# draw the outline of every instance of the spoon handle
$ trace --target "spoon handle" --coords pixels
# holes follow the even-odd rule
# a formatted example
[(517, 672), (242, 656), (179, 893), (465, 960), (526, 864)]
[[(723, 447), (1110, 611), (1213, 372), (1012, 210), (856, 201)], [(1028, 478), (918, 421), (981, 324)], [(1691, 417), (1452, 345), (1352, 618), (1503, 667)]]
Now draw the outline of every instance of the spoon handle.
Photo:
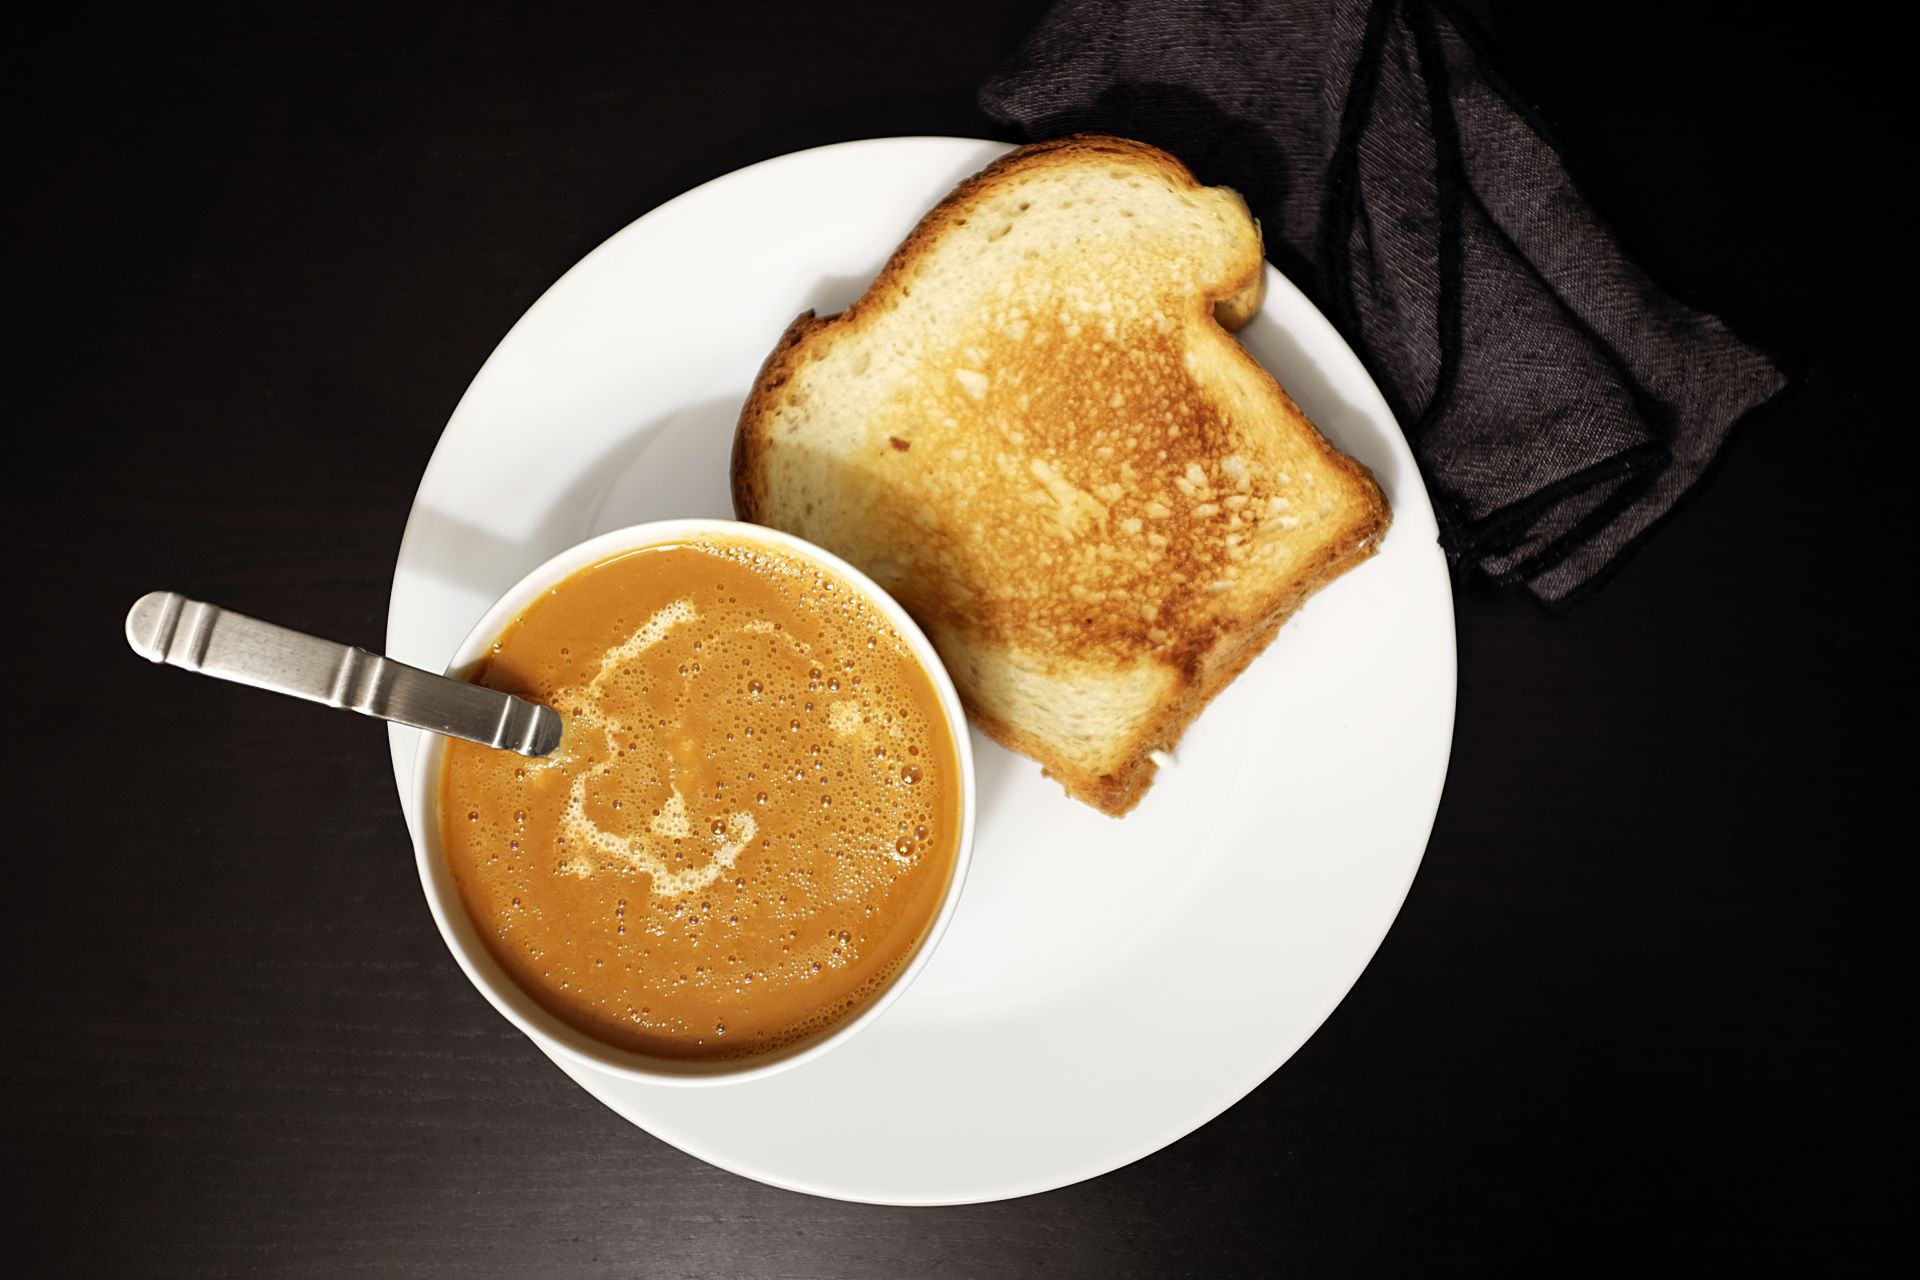
[(314, 637), (167, 592), (153, 592), (136, 601), (127, 617), (126, 632), (131, 648), (149, 660), (470, 741), (531, 756), (545, 756), (558, 747), (563, 723), (555, 710), (507, 694), (402, 664), (362, 649)]

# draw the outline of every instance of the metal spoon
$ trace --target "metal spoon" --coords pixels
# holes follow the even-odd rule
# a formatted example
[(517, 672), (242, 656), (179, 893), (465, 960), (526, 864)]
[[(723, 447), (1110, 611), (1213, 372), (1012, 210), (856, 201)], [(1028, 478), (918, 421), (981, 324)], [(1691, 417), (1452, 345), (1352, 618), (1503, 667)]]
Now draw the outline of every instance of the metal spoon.
[(507, 694), (402, 664), (365, 650), (314, 637), (167, 592), (153, 592), (136, 601), (126, 619), (126, 636), (133, 650), (150, 660), (441, 734), (537, 757), (549, 754), (561, 743), (562, 720), (553, 709)]

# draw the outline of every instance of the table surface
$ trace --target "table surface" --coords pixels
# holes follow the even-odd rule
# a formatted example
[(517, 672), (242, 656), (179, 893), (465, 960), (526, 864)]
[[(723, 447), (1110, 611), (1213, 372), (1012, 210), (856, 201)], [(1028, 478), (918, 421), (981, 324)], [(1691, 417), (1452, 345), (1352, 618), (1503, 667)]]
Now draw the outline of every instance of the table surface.
[(1803, 387), (1742, 426), (1709, 481), (1595, 598), (1558, 617), (1476, 581), (1458, 585), (1459, 707), (1451, 775), (1425, 862), (1398, 923), (1353, 993), (1294, 1059), (1238, 1106), (1172, 1147), (1102, 1179), (1020, 1201), (931, 1211), (852, 1206), (778, 1191), (714, 1170), (627, 1125), (582, 1092), (481, 1002), (449, 958), (421, 902), (379, 727), (144, 665), (120, 641), (126, 605), (158, 585), (376, 649), (410, 495), (452, 406), (495, 342), (554, 278), (619, 227), (693, 184), (776, 153), (847, 138), (918, 133), (999, 136), (972, 94), (1042, 10), (1033, 0), (546, 8), (480, 0), (459, 6), (262, 6), (239, 24), (157, 8), (134, 17), (55, 5), (16, 29), (7, 80), (12, 165), (8, 539), (26, 581), (10, 612), (23, 663), (8, 759), (6, 932), (23, 971), (0, 988), (0, 1221), (22, 1274), (899, 1275), (1371, 1274), (1540, 1267), (1554, 1274), (1660, 1263), (1864, 1255), (1894, 1196), (1870, 1155), (1890, 1140), (1888, 1021), (1900, 893), (1887, 881), (1897, 646), (1882, 600), (1913, 568), (1895, 564), (1896, 331), (1875, 315), (1888, 281), (1863, 251), (1881, 231), (1862, 55), (1801, 20), (1692, 21), (1669, 5), (1495, 5), (1490, 19), (1508, 72), (1557, 129), (1586, 189), (1658, 280), (1810, 360)]

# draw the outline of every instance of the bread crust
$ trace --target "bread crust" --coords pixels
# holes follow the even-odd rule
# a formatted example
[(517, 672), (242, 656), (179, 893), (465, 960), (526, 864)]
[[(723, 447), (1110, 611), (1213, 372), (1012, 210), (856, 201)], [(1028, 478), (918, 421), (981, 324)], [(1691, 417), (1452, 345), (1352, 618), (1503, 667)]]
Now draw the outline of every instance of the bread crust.
[[(980, 704), (963, 684), (959, 691), (969, 717), (994, 741), (1034, 759), (1074, 797), (1118, 818), (1136, 806), (1158, 771), (1151, 754), (1171, 748), (1208, 703), (1269, 645), (1287, 619), (1313, 593), (1374, 553), (1392, 518), (1384, 498), (1367, 469), (1329, 444), (1261, 365), (1236, 342), (1227, 341), (1231, 359), (1272, 389), (1299, 421), (1324, 465), (1349, 477), (1361, 499), (1348, 525), (1326, 541), (1283, 598), (1251, 625), (1204, 627), (1158, 657), (1175, 670), (1181, 692), (1120, 745), (1118, 767), (1101, 773), (1074, 766), (1041, 737), (1015, 726)], [(1017, 148), (965, 181), (920, 221), (859, 300), (836, 316), (822, 318), (809, 311), (796, 318), (767, 357), (742, 410), (732, 452), (730, 482), (735, 510), (741, 519), (764, 523), (770, 508), (766, 466), (775, 400), (804, 363), (828, 349), (838, 336), (858, 333), (863, 316), (909, 282), (915, 261), (1001, 182), (1030, 168), (1091, 156), (1122, 156), (1155, 169), (1178, 190), (1200, 185), (1181, 161), (1144, 143), (1102, 135), (1076, 135)], [(1238, 328), (1256, 313), (1265, 284), (1265, 258), (1257, 251), (1245, 271), (1205, 292), (1212, 320), (1227, 329)]]

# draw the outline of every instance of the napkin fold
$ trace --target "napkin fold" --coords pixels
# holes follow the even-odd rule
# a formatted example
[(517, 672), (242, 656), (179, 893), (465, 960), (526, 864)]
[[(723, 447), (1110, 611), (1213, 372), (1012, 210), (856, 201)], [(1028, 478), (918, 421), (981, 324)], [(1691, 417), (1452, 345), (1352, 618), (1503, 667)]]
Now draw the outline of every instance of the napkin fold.
[(1476, 28), (1452, 6), (1430, 0), (1061, 0), (979, 96), (987, 113), (1037, 139), (1086, 130), (1135, 137), (1176, 154), (1205, 182), (1237, 187), (1260, 219), (1269, 257), (1321, 306), (1361, 356), (1393, 407), (1423, 468), (1449, 559), (1559, 607), (1588, 592), (1698, 480), (1736, 421), (1787, 385), (1778, 366), (1712, 316), (1689, 308), (1658, 288), (1628, 256), (1571, 183), (1559, 154), (1491, 69)]

